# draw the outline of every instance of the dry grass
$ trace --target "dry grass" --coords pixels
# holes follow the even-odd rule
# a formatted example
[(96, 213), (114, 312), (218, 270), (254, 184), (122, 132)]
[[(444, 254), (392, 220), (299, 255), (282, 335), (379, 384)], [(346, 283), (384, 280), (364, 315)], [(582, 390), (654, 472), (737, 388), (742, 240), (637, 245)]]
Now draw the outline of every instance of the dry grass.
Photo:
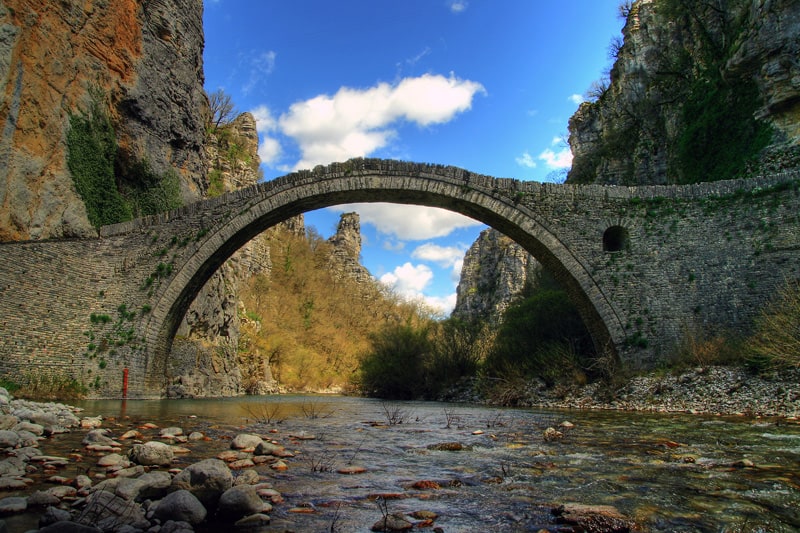
[(755, 333), (748, 339), (746, 346), (750, 362), (758, 368), (767, 369), (796, 368), (800, 367), (800, 280), (795, 280), (787, 283), (778, 293), (776, 297), (762, 312), (756, 322)]

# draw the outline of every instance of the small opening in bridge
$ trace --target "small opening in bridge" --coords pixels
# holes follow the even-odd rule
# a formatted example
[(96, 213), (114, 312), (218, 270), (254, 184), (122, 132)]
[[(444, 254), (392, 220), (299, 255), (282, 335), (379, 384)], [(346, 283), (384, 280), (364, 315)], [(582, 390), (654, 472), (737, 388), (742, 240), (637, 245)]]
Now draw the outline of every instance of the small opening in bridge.
[(621, 226), (612, 226), (605, 231), (603, 237), (603, 250), (607, 252), (617, 252), (625, 250), (629, 248), (629, 238), (627, 229)]

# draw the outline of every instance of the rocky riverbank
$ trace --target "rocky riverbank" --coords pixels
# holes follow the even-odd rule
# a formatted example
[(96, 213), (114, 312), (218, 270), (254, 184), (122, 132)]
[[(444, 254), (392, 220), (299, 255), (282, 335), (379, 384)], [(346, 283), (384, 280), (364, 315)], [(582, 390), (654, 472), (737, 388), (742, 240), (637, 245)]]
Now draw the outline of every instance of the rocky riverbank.
[(677, 373), (652, 374), (632, 378), (614, 385), (595, 383), (579, 386), (558, 385), (550, 388), (543, 381), (504, 383), (499, 381), (488, 394), (473, 380), (446, 394), (442, 400), (536, 407), (557, 408), (604, 409), (655, 412), (681, 412), (701, 414), (759, 416), (794, 418), (800, 417), (800, 368), (767, 375), (757, 375), (739, 367), (710, 366), (693, 368)]

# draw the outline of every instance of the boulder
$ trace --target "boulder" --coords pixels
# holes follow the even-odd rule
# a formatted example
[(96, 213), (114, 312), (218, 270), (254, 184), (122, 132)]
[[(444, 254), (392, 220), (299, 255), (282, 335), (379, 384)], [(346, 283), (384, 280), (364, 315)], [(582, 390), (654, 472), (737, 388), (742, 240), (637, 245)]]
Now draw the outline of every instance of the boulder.
[(261, 438), (257, 435), (249, 434), (238, 434), (232, 439), (230, 448), (235, 449), (246, 449), (255, 450), (257, 446), (263, 442)]
[(171, 485), (171, 490), (186, 490), (191, 492), (206, 506), (210, 508), (215, 507), (221, 495), (233, 485), (233, 476), (227, 465), (219, 459), (207, 459), (191, 465), (176, 475), (173, 479)]
[(86, 499), (86, 505), (83, 511), (84, 516), (92, 516), (92, 525), (99, 527), (104, 531), (110, 531), (121, 524), (126, 524), (145, 527), (149, 524), (141, 507), (122, 497), (109, 491), (94, 491)]
[(174, 457), (173, 449), (167, 444), (156, 441), (152, 441), (144, 444), (135, 444), (129, 453), (129, 458), (135, 463), (146, 466), (166, 466), (170, 465)]
[(225, 491), (218, 502), (217, 515), (225, 518), (237, 520), (241, 518), (252, 514), (265, 513), (271, 511), (272, 507), (261, 499), (257, 493), (255, 487), (251, 485), (237, 485)]
[(14, 448), (18, 446), (20, 442), (20, 438), (18, 434), (14, 431), (8, 430), (0, 430), (0, 448)]
[(178, 490), (169, 494), (164, 498), (158, 502), (154, 512), (154, 517), (163, 521), (173, 520), (176, 521), (184, 521), (190, 524), (195, 525), (202, 523), (207, 514), (207, 510), (197, 497), (187, 490)]

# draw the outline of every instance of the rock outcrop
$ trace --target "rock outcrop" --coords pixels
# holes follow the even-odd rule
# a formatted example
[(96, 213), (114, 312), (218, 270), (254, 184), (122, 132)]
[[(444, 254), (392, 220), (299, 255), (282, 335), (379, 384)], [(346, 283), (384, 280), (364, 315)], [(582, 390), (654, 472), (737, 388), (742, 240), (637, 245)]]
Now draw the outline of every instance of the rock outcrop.
[(360, 229), (360, 218), (357, 212), (342, 214), (335, 234), (327, 240), (332, 245), (331, 258), (331, 270), (340, 278), (345, 276), (360, 283), (366, 283), (373, 280), (371, 274), (360, 262), (361, 247), (362, 243)]
[[(173, 345), (168, 372), (171, 382), (166, 394), (170, 397), (233, 396), (244, 393), (242, 374), (237, 360), (240, 330), (239, 303), (239, 288), (241, 280), (260, 272), (268, 272), (271, 267), (268, 244), (264, 238), (256, 238), (234, 254), (212, 277), (201, 290), (184, 318)], [(218, 194), (257, 184), (261, 176), (255, 120), (251, 113), (242, 113), (232, 122), (210, 135), (206, 147), (206, 156), (211, 166), (208, 173), (212, 180), (210, 192)]]
[(792, 0), (767, 1), (733, 0), (718, 3), (681, 0), (638, 0), (631, 4), (622, 33), (624, 38), (611, 44), (616, 59), (606, 83), (601, 83), (591, 91), (595, 101), (583, 103), (569, 122), (569, 142), (574, 157), (568, 183), (635, 184), (687, 183), (731, 178), (743, 172), (768, 172), (796, 166), (800, 161), (800, 63), (796, 60), (800, 51), (800, 4)]
[(66, 135), (70, 115), (89, 108), (92, 90), (107, 98), (108, 110), (116, 129), (120, 161), (146, 161), (157, 174), (174, 168), (182, 178), (182, 193), (185, 199), (198, 199), (205, 190), (204, 121), (208, 105), (203, 88), (202, 53), (203, 49), (202, 4), (199, 0), (111, 0), (104, 2), (17, 0), (1, 0), (0, 5), (0, 211), (0, 240), (15, 240), (89, 236), (95, 234), (66, 166)]
[(502, 321), (502, 315), (511, 303), (521, 294), (528, 284), (533, 283), (541, 269), (541, 265), (519, 245), (494, 229), (488, 229), (483, 231), (465, 254), (460, 280), (457, 289), (457, 301), (451, 316), (467, 321), (480, 320), (495, 325)]

